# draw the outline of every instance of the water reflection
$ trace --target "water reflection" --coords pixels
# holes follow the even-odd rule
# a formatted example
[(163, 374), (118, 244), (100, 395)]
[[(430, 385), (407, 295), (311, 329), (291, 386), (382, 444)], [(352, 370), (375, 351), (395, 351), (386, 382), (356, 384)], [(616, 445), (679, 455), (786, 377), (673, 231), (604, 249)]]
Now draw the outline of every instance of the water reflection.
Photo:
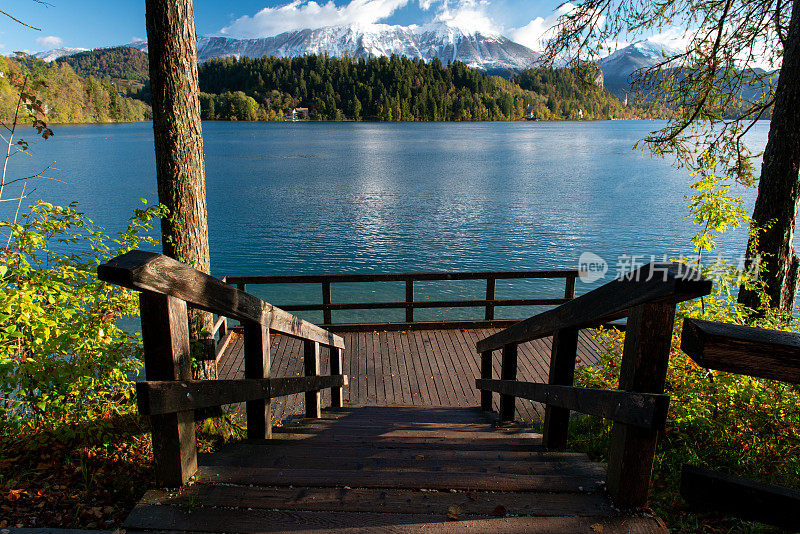
[[(675, 255), (688, 251), (692, 229), (683, 200), (691, 180), (685, 171), (631, 147), (660, 124), (648, 121), (613, 122), (414, 124), (324, 123), (254, 124), (211, 122), (204, 125), (212, 264), (215, 274), (258, 274), (575, 268), (579, 254), (589, 249), (615, 265), (618, 255)], [(139, 197), (156, 198), (151, 124), (59, 126), (53, 139), (31, 144), (35, 157), (17, 163), (14, 172), (24, 172), (55, 160), (65, 183), (40, 182), (37, 195), (60, 204), (74, 201), (100, 224), (115, 231), (139, 204)], [(318, 286), (269, 289), (268, 299), (286, 303), (318, 298)], [(559, 293), (557, 281), (509, 282), (506, 295)], [(743, 230), (729, 233), (720, 242), (720, 253), (734, 255), (743, 250), (746, 237)], [(752, 130), (748, 142), (757, 152), (766, 144), (766, 122)], [(449, 296), (462, 289), (442, 283), (426, 289), (425, 298)], [(392, 300), (395, 289), (380, 285), (367, 294), (377, 300)], [(754, 191), (739, 190), (751, 209)], [(356, 294), (343, 289), (334, 298), (351, 299)], [(513, 310), (502, 310), (497, 315), (508, 316)]]

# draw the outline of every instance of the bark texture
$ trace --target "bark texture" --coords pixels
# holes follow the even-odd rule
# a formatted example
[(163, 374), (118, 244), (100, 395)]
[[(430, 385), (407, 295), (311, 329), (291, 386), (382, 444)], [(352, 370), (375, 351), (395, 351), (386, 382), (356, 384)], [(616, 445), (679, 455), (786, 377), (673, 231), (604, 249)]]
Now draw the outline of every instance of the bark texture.
[[(202, 130), (200, 111), (195, 29), (192, 0), (146, 0), (146, 20), (148, 40), (148, 49), (159, 201), (170, 209), (171, 218), (161, 220), (163, 248), (165, 254), (207, 273), (210, 269)], [(195, 378), (214, 378), (216, 373), (213, 358), (213, 340), (200, 332), (213, 328), (211, 314), (194, 310), (189, 311), (190, 332), (197, 348), (194, 352), (199, 361)]]
[[(758, 235), (757, 243), (748, 242), (748, 256), (750, 260), (761, 255), (763, 268), (761, 275), (772, 308), (788, 313), (793, 309), (798, 280), (798, 266), (800, 262), (793, 249), (793, 240), (800, 188), (800, 0), (794, 0), (791, 19), (784, 47), (783, 61), (776, 89), (774, 106), (767, 144), (764, 154), (757, 198), (755, 204), (752, 222), (754, 228), (767, 228)], [(755, 309), (759, 304), (759, 296), (754, 292), (741, 288), (738, 301)]]

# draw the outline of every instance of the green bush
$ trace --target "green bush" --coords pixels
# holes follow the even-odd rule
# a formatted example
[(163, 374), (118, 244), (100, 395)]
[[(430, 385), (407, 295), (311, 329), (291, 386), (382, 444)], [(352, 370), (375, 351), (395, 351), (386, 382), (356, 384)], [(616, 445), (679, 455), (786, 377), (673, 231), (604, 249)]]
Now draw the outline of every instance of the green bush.
[[(770, 308), (768, 299), (762, 295), (760, 310), (749, 309), (736, 302), (737, 291), (743, 284), (763, 295), (757, 279), (758, 264), (749, 272), (725, 259), (702, 263), (701, 257), (715, 250), (717, 238), (721, 233), (749, 222), (741, 198), (730, 196), (730, 180), (713, 174), (716, 161), (704, 154), (705, 167), (698, 172), (700, 177), (685, 200), (689, 208), (689, 216), (699, 230), (692, 239), (696, 256), (680, 260), (702, 270), (713, 283), (712, 293), (706, 297), (683, 303), (678, 307), (665, 388), (670, 400), (667, 425), (658, 442), (650, 502), (658, 514), (666, 517), (673, 531), (754, 531), (763, 527), (717, 516), (699, 515), (686, 508), (679, 494), (681, 466), (691, 464), (783, 486), (800, 488), (800, 387), (787, 383), (710, 370), (699, 366), (680, 350), (680, 331), (685, 317), (778, 330), (797, 331), (797, 318), (782, 316)], [(598, 365), (576, 369), (576, 385), (583, 387), (617, 389), (625, 333), (606, 329), (594, 333), (602, 349)], [(582, 416), (575, 418), (570, 430), (571, 446), (598, 458), (607, 459), (611, 422), (594, 417)]]
[(138, 296), (120, 287), (103, 283), (96, 278), (97, 266), (112, 257), (156, 241), (148, 235), (153, 219), (165, 215), (164, 207), (137, 210), (124, 231), (109, 237), (73, 206), (60, 207), (39, 201), (15, 222), (0, 221), (0, 230), (8, 233), (8, 246), (0, 252), (0, 350), (0, 425), (13, 428), (24, 426), (77, 429), (76, 424), (125, 409), (131, 394), (131, 385), (141, 366), (139, 336), (120, 330), (116, 320), (122, 315), (138, 315)]

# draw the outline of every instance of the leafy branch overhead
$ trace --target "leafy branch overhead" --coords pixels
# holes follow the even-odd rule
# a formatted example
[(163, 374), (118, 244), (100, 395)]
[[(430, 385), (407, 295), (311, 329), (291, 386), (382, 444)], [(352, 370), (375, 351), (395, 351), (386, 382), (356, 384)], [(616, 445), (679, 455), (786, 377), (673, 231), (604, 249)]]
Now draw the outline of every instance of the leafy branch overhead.
[(725, 172), (746, 185), (754, 182), (753, 158), (759, 155), (750, 151), (742, 140), (758, 119), (767, 118), (773, 103), (777, 76), (775, 71), (781, 64), (786, 31), (791, 15), (792, 2), (725, 0), (665, 0), (660, 2), (596, 0), (584, 0), (561, 17), (547, 46), (545, 57), (550, 61), (565, 59), (572, 62), (597, 59), (605, 49), (604, 43), (641, 39), (655, 33), (672, 33), (679, 40), (689, 44), (681, 53), (666, 55), (653, 66), (641, 69), (633, 75), (634, 92), (638, 100), (658, 102), (676, 111), (673, 119), (662, 129), (652, 133), (645, 141), (656, 154), (673, 153), (690, 168), (699, 168), (698, 151), (708, 150), (725, 167)]

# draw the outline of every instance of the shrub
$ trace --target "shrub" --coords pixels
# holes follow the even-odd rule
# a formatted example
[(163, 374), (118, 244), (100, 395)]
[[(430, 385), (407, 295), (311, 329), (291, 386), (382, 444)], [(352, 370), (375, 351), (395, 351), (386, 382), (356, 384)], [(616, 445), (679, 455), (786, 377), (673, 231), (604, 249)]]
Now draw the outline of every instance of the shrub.
[(73, 206), (60, 207), (39, 201), (15, 222), (0, 221), (0, 228), (8, 232), (8, 246), (0, 251), (0, 358), (0, 425), (63, 428), (65, 432), (76, 432), (82, 422), (125, 409), (131, 394), (131, 385), (141, 366), (139, 336), (119, 329), (117, 318), (124, 315), (138, 315), (138, 297), (134, 292), (96, 280), (96, 269), (99, 264), (118, 254), (155, 242), (148, 234), (153, 219), (165, 215), (164, 207), (137, 210), (123, 231), (111, 237)]

